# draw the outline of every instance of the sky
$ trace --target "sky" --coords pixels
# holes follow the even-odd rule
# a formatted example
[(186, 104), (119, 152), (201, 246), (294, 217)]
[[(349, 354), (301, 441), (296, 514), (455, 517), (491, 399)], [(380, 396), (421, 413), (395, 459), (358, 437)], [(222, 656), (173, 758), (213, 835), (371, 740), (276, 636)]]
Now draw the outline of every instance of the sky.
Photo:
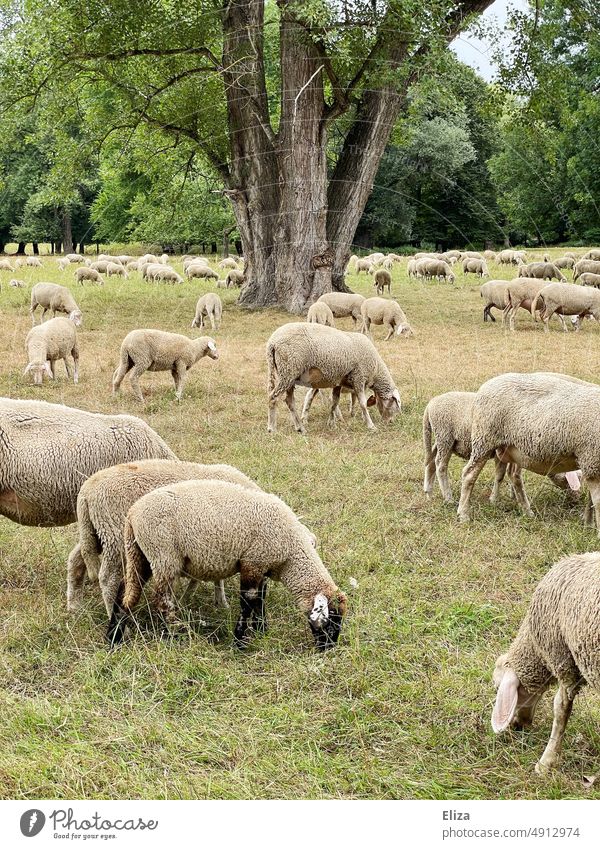
[[(466, 32), (453, 42), (452, 48), (461, 61), (478, 71), (487, 82), (494, 79), (496, 68), (492, 62), (491, 55), (492, 44), (491, 40), (477, 38)], [(480, 18), (485, 27), (486, 21), (495, 21), (501, 29), (505, 24), (507, 19), (507, 9), (512, 8), (524, 10), (529, 6), (527, 0), (496, 0)]]

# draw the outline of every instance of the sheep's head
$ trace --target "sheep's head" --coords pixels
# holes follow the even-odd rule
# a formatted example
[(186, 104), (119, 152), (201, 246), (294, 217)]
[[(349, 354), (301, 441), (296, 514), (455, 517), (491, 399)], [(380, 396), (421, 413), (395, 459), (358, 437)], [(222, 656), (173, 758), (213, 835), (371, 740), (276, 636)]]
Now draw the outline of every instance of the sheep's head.
[(82, 323), (82, 314), (80, 310), (74, 310), (69, 314), (69, 318), (76, 326), (80, 326)]
[(401, 336), (411, 336), (415, 334), (411, 327), (408, 323), (404, 323), (397, 326), (395, 330), (395, 334)]
[(212, 338), (206, 337), (206, 346), (203, 354), (215, 360), (219, 358), (217, 347), (215, 342)]
[(33, 381), (34, 385), (41, 386), (43, 383), (43, 377), (45, 373), (51, 380), (54, 377), (48, 360), (43, 362), (35, 362), (37, 363), (30, 362), (24, 370), (24, 375), (31, 373), (33, 377)]
[(398, 390), (394, 389), (391, 395), (385, 396), (375, 394), (370, 397), (367, 402), (367, 406), (373, 406), (377, 404), (378, 409), (383, 421), (387, 423), (393, 419), (397, 414), (401, 412), (401, 398)]
[(497, 693), (491, 719), (492, 728), (496, 734), (500, 733), (510, 726), (519, 729), (530, 726), (539, 700), (551, 682), (552, 678), (548, 679), (547, 684), (534, 692), (530, 692), (525, 688), (514, 670), (508, 663), (508, 654), (503, 654), (497, 660), (493, 675), (493, 680)]
[(338, 592), (329, 599), (321, 592), (314, 597), (312, 608), (308, 614), (309, 624), (312, 631), (316, 647), (320, 651), (324, 651), (334, 646), (337, 642), (341, 631), (343, 616), (345, 615), (347, 602), (345, 594)]

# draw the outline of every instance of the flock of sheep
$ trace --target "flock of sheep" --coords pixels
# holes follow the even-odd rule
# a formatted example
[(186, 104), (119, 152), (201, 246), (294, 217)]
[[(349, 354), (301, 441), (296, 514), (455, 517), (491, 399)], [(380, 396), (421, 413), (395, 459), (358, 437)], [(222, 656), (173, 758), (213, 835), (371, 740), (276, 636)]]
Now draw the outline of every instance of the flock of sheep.
[[(174, 588), (178, 577), (215, 583), (215, 604), (227, 607), (223, 580), (240, 574), (240, 611), (233, 636), (240, 647), (266, 628), (265, 598), (268, 579), (283, 582), (306, 617), (319, 650), (337, 643), (348, 602), (318, 556), (316, 538), (283, 501), (231, 466), (182, 462), (145, 422), (133, 416), (97, 414), (46, 402), (0, 399), (0, 514), (25, 526), (58, 526), (77, 521), (79, 539), (67, 562), (67, 605), (70, 613), (81, 607), (84, 579), (97, 580), (109, 620), (107, 637), (111, 645), (121, 642), (147, 580), (154, 578), (154, 607), (167, 627), (176, 620)], [(494, 502), (505, 475), (520, 508), (531, 516), (522, 470), (547, 476), (558, 488), (575, 492), (587, 487), (586, 524), (600, 526), (600, 443), (596, 415), (600, 415), (600, 387), (563, 374), (542, 373), (504, 374), (485, 382), (476, 393), (449, 392), (430, 400), (423, 414), (424, 490), (431, 497), (436, 476), (445, 501), (452, 500), (447, 464), (453, 454), (464, 459), (458, 517), (467, 522), (474, 483), (488, 461), (495, 462)], [(342, 391), (351, 395), (351, 415), (358, 404), (367, 428), (376, 429), (368, 408), (376, 406), (384, 423), (401, 413), (401, 397), (388, 367), (372, 341), (371, 325), (385, 325), (385, 340), (414, 333), (402, 309), (391, 297), (391, 269), (405, 260), (397, 255), (374, 254), (349, 261), (356, 273), (372, 273), (376, 297), (337, 292), (325, 294), (308, 309), (307, 321), (282, 324), (267, 341), (268, 430), (275, 433), (277, 401), (285, 400), (295, 429), (304, 434), (311, 405), (319, 390), (332, 390), (331, 426), (342, 418), (339, 406)], [(600, 690), (596, 619), (600, 603), (600, 552), (567, 557), (549, 571), (536, 589), (527, 614), (509, 651), (498, 659), (493, 677), (498, 691), (491, 720), (494, 731), (530, 724), (540, 696), (558, 682), (551, 739), (535, 769), (540, 773), (556, 765), (574, 697), (585, 682)], [(518, 307), (541, 313), (547, 331), (550, 316), (573, 316), (577, 327), (584, 316), (600, 317), (600, 250), (526, 265), (523, 251), (504, 250), (498, 254), (454, 251), (408, 258), (408, 277), (454, 281), (457, 262), (465, 274), (488, 275), (488, 262), (509, 263), (518, 267), (515, 281), (491, 280), (481, 286), (485, 320), (497, 306), (513, 327)], [(55, 374), (55, 361), (63, 358), (68, 376), (78, 382), (78, 332), (83, 316), (68, 288), (43, 282), (31, 289), (31, 316), (42, 306), (42, 320), (27, 336), (28, 367), (36, 385)], [(202, 336), (194, 339), (158, 330), (134, 329), (124, 338), (112, 385), (115, 393), (128, 372), (135, 395), (142, 400), (138, 377), (147, 370), (171, 370), (179, 400), (187, 371), (202, 357), (218, 358), (215, 340)], [(77, 263), (76, 281), (103, 284), (102, 274), (126, 277), (134, 269), (154, 282), (183, 282), (166, 257), (102, 257), (92, 264), (75, 253), (58, 261), (63, 271)], [(230, 257), (220, 264), (228, 275), (222, 282), (204, 258), (184, 257), (185, 276), (217, 280), (222, 285), (243, 285), (243, 269)], [(216, 292), (200, 297), (191, 327), (202, 328), (205, 317), (218, 330), (223, 308)], [(301, 412), (297, 413), (294, 395), (297, 386), (307, 388)], [(336, 328), (334, 319), (353, 319), (354, 333)], [(569, 284), (561, 270), (572, 270), (580, 285)], [(47, 311), (67, 315), (42, 322)], [(7, 260), (0, 260), (0, 270), (16, 270)]]

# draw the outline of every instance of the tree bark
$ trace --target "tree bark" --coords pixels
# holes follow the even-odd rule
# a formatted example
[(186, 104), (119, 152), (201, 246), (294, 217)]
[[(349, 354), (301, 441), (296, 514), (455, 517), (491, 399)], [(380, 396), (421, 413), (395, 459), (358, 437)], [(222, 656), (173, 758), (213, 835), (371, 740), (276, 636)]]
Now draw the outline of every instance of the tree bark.
[(16, 253), (18, 255), (25, 254), (26, 244), (25, 242), (19, 242), (18, 245)]
[(63, 213), (63, 219), (62, 223), (64, 252), (66, 254), (73, 252), (73, 247), (72, 228), (71, 215), (69, 210), (65, 209)]
[(38, 242), (34, 242), (32, 243), (33, 253), (35, 255), (39, 255), (39, 246)]

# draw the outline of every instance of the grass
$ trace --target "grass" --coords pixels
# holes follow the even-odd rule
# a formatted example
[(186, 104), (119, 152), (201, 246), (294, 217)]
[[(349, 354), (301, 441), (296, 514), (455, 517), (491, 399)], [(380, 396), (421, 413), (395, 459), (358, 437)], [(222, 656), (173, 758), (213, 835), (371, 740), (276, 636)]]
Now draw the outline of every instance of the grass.
[[(456, 286), (407, 280), (404, 267), (395, 269), (393, 289), (417, 334), (383, 344), (381, 327), (374, 335), (402, 393), (403, 413), (389, 426), (368, 434), (359, 417), (329, 431), (326, 403), (314, 402), (307, 438), (292, 433), (286, 407), (280, 406), (278, 435), (266, 434), (264, 341), (288, 316), (274, 309), (252, 314), (235, 307), (236, 292), (219, 290), (226, 303), (223, 325), (216, 337), (221, 359), (201, 361), (190, 374), (182, 403), (176, 404), (170, 374), (146, 374), (141, 381), (147, 397), (142, 405), (131, 396), (127, 377), (119, 398), (110, 397), (110, 384), (121, 340), (131, 328), (145, 326), (189, 333), (197, 296), (210, 287), (198, 281), (178, 287), (147, 285), (137, 278), (109, 281), (104, 288), (79, 287), (47, 258), (44, 270), (30, 269), (19, 275), (30, 284), (43, 279), (70, 284), (86, 318), (80, 334), (81, 380), (75, 387), (62, 376), (35, 389), (24, 376), (29, 289), (8, 289), (4, 272), (0, 297), (0, 395), (41, 398), (89, 409), (142, 415), (183, 459), (231, 463), (286, 500), (318, 536), (321, 556), (341, 588), (349, 593), (350, 611), (338, 648), (324, 655), (315, 655), (307, 626), (280, 584), (269, 593), (270, 631), (243, 654), (233, 649), (231, 635), (237, 604), (234, 580), (228, 589), (232, 611), (214, 611), (210, 586), (200, 587), (190, 609), (190, 628), (177, 639), (161, 640), (145, 631), (110, 655), (104, 647), (105, 614), (96, 586), (87, 587), (85, 612), (69, 618), (65, 610), (65, 559), (76, 537), (75, 527), (30, 530), (0, 518), (0, 797), (18, 798), (600, 798), (598, 787), (584, 791), (582, 779), (597, 768), (600, 706), (591, 690), (579, 696), (568, 728), (561, 770), (545, 780), (532, 773), (550, 732), (551, 700), (545, 696), (532, 731), (495, 738), (488, 723), (494, 696), (490, 675), (496, 658), (513, 637), (536, 582), (560, 555), (594, 549), (598, 541), (579, 521), (580, 508), (535, 474), (525, 476), (536, 518), (522, 517), (505, 490), (496, 507), (487, 502), (492, 470), (486, 470), (475, 490), (473, 523), (463, 528), (438, 494), (428, 503), (422, 492), (421, 414), (428, 398), (449, 389), (473, 390), (492, 375), (511, 370), (561, 370), (593, 381), (598, 368), (598, 327), (587, 321), (580, 334), (554, 331), (546, 336), (522, 311), (515, 334), (482, 322), (478, 279), (459, 277)], [(358, 291), (371, 293), (371, 278), (349, 278)], [(461, 462), (454, 458), (451, 468), (456, 495)], [(494, 276), (512, 277), (513, 269), (492, 268)], [(210, 621), (207, 629), (193, 624), (198, 615)]]

